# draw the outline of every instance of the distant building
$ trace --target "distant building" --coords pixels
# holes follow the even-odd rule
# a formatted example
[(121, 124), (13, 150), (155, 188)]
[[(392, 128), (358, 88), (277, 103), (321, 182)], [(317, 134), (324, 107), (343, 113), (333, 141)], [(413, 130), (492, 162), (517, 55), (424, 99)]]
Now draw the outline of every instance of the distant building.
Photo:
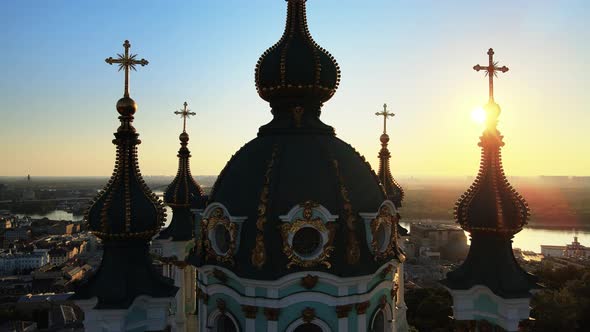
[(575, 236), (573, 242), (562, 246), (556, 245), (541, 245), (541, 253), (546, 257), (560, 257), (577, 258), (581, 258), (590, 257), (590, 247), (586, 247), (582, 245), (578, 242), (578, 238), (579, 237)]
[(4, 236), (4, 248), (8, 248), (12, 243), (18, 240), (29, 240), (31, 237), (31, 231), (26, 228), (22, 227), (20, 228), (12, 228), (8, 230), (5, 231)]
[(7, 275), (17, 273), (21, 271), (26, 270), (36, 269), (45, 265), (49, 263), (49, 255), (45, 252), (19, 253), (15, 253), (10, 252), (6, 253), (0, 253), (0, 275)]
[(49, 251), (50, 263), (55, 266), (58, 266), (63, 264), (69, 259), (68, 256), (68, 252), (66, 249), (62, 248), (54, 248)]
[(406, 249), (410, 252), (410, 248), (414, 251), (408, 256), (415, 257), (428, 257), (432, 259), (442, 259), (454, 261), (464, 259), (469, 248), (467, 244), (467, 239), (463, 230), (459, 226), (447, 224), (413, 223), (410, 226), (410, 246), (406, 245)]

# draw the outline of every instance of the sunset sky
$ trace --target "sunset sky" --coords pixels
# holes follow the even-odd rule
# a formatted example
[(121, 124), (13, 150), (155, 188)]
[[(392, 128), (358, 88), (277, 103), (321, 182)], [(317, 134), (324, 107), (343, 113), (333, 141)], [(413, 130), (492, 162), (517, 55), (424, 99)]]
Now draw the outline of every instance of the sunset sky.
[[(139, 146), (141, 173), (148, 175), (174, 175), (177, 167), (178, 136), (183, 126), (180, 118), (172, 113), (186, 101), (197, 115), (188, 122), (193, 175), (216, 175), (234, 152), (257, 135), (258, 127), (271, 120), (270, 107), (255, 93), (254, 66), (260, 55), (281, 37), (287, 8), (284, 0), (117, 1), (0, 1), (0, 176), (57, 176), (110, 175), (115, 155), (111, 141), (118, 124), (115, 103), (123, 94), (123, 74), (103, 60), (122, 52), (125, 38), (132, 43), (131, 51), (151, 63), (131, 74), (131, 95), (139, 105), (134, 122), (143, 143)], [(382, 119), (374, 115), (385, 101), (396, 115), (388, 125), (393, 176), (451, 176), (476, 175), (479, 159), (478, 139), (483, 127), (472, 120), (471, 111), (487, 101), (487, 78), (471, 69), (476, 63), (487, 65), (487, 48), (494, 47), (497, 61), (511, 69), (496, 80), (496, 100), (502, 107), (499, 128), (506, 140), (502, 158), (508, 175), (590, 175), (590, 80), (590, 1), (477, 1), (307, 0), (308, 20), (313, 38), (336, 58), (342, 70), (342, 82), (334, 97), (323, 106), (322, 121), (335, 127), (338, 137), (355, 146), (376, 168)]]

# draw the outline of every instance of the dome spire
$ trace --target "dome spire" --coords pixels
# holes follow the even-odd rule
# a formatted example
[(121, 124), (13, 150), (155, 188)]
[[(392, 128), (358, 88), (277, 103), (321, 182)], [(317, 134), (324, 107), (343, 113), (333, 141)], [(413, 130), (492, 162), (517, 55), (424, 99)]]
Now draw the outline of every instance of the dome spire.
[(186, 131), (186, 120), (192, 116), (197, 115), (188, 108), (188, 103), (184, 102), (182, 109), (173, 113), (180, 116), (183, 120), (183, 131), (179, 137), (181, 147), (178, 152), (178, 157), (179, 161), (177, 174), (174, 180), (170, 184), (164, 194), (164, 200), (166, 204), (172, 207), (200, 208), (204, 208), (204, 194), (201, 188), (195, 181), (191, 174), (189, 160), (191, 156), (190, 151), (187, 146), (190, 137)]
[(486, 74), (489, 78), (489, 102), (483, 107), (486, 111), (486, 127), (478, 144), (482, 148), (480, 170), (473, 184), (461, 197), (456, 205), (455, 216), (457, 220), (465, 230), (470, 231), (476, 230), (507, 233), (512, 234), (518, 233), (526, 223), (530, 214), (528, 206), (523, 197), (514, 190), (507, 180), (503, 169), (501, 157), (501, 149), (504, 145), (503, 137), (497, 129), (498, 118), (501, 112), (499, 105), (495, 103), (493, 93), (493, 79), (497, 71), (508, 72), (507, 66), (499, 67), (493, 60), (493, 48), (488, 51), (490, 65), (486, 68), (479, 65), (474, 66), (475, 71), (486, 70)]
[(394, 113), (387, 110), (387, 104), (383, 104), (383, 111), (374, 113), (378, 116), (383, 116), (383, 133), (380, 137), (381, 145), (381, 149), (378, 156), (379, 158), (379, 165), (378, 176), (380, 181), (384, 188), (387, 198), (392, 201), (397, 208), (401, 207), (401, 203), (404, 197), (404, 192), (402, 188), (391, 175), (390, 166), (390, 162), (391, 154), (388, 149), (389, 136), (387, 133), (387, 118), (396, 116)]
[(197, 114), (188, 109), (188, 103), (185, 101), (182, 109), (173, 113), (180, 116), (183, 120), (183, 131), (179, 137), (181, 147), (178, 152), (178, 168), (176, 176), (167, 188), (164, 194), (164, 202), (173, 209), (173, 216), (170, 225), (160, 233), (159, 238), (163, 239), (170, 238), (174, 241), (188, 241), (194, 237), (194, 218), (190, 208), (200, 209), (204, 209), (206, 198), (202, 189), (193, 178), (190, 169), (190, 160), (191, 155), (188, 146), (189, 136), (186, 130), (186, 119)]
[(104, 247), (103, 257), (100, 268), (86, 283), (80, 285), (72, 299), (86, 299), (98, 297), (96, 309), (115, 309), (128, 308), (137, 296), (144, 295), (158, 298), (174, 296), (177, 290), (168, 279), (161, 276), (152, 267), (148, 243), (164, 223), (165, 213), (161, 202), (145, 183), (141, 175), (138, 163), (137, 145), (141, 143), (139, 136), (132, 124), (137, 106), (129, 96), (128, 89), (129, 68), (134, 69), (134, 65), (138, 63), (143, 66), (147, 64), (146, 60), (134, 60), (135, 55), (129, 55), (130, 42), (124, 41), (125, 55), (119, 55), (119, 59), (107, 58), (107, 64), (120, 63), (119, 69), (125, 69), (125, 94), (117, 103), (120, 125), (112, 142), (116, 145), (116, 161), (112, 176), (106, 186), (97, 196), (86, 214), (85, 218), (93, 234), (102, 239)]

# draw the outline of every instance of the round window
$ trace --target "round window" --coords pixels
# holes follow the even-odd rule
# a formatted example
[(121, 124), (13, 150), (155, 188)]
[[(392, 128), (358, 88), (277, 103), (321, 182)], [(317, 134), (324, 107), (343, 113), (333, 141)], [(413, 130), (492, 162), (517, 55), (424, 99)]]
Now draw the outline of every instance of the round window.
[(312, 227), (303, 227), (296, 232), (293, 237), (292, 242), (292, 247), (296, 254), (303, 258), (309, 258), (315, 256), (320, 249), (322, 242), (322, 236), (319, 231)]
[(389, 238), (388, 240), (387, 227), (382, 222), (377, 229), (374, 236), (377, 243), (378, 250), (382, 252), (382, 251), (386, 250)]
[(231, 241), (231, 236), (229, 230), (225, 226), (221, 224), (217, 224), (214, 229), (214, 233), (215, 247), (219, 254), (226, 254), (229, 250), (230, 245)]

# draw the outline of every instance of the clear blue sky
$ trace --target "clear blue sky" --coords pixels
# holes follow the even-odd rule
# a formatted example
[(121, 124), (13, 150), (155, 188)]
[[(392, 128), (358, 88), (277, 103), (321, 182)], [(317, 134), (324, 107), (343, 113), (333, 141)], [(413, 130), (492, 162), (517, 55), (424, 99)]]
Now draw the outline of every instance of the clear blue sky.
[[(176, 173), (176, 156), (181, 120), (172, 114), (186, 99), (197, 116), (189, 121), (193, 174), (217, 174), (235, 151), (255, 136), (259, 126), (271, 119), (268, 105), (257, 96), (254, 85), (254, 66), (261, 53), (281, 38), (287, 6), (283, 0), (151, 1), (4, 1), (0, 2), (0, 175), (110, 175), (114, 158), (114, 148), (110, 142), (118, 123), (114, 105), (123, 92), (123, 75), (103, 60), (120, 52), (125, 38), (132, 42), (132, 52), (151, 61), (149, 65), (131, 74), (131, 94), (139, 106), (135, 124), (142, 140), (140, 164), (144, 174), (169, 175)], [(590, 1), (476, 1), (308, 0), (309, 29), (317, 42), (333, 54), (342, 68), (342, 83), (334, 98), (325, 105), (321, 119), (335, 127), (339, 136), (357, 148), (375, 167), (381, 121), (373, 115), (385, 101), (397, 115), (390, 127), (394, 174), (403, 175), (475, 175), (479, 159), (477, 140), (482, 128), (470, 120), (471, 110), (487, 101), (487, 81), (470, 67), (487, 61), (486, 49), (494, 47), (498, 61), (511, 68), (497, 82), (496, 97), (503, 110), (499, 128), (506, 137), (504, 161), (508, 174), (521, 175), (557, 174), (590, 175), (590, 149), (588, 96), (590, 47)]]

